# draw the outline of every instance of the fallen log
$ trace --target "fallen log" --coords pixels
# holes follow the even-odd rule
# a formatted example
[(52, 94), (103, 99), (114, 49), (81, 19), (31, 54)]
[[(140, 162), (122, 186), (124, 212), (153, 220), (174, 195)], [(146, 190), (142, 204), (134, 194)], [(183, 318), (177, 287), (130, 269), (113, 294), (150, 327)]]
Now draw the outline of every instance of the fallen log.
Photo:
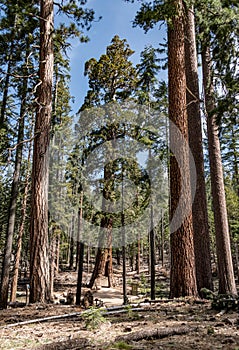
[(9, 328), (13, 327), (26, 325), (30, 324), (43, 322), (56, 320), (58, 319), (76, 317), (74, 316), (78, 316), (83, 312), (76, 312), (72, 313), (59, 315), (49, 316), (43, 318), (39, 318), (25, 321), (21, 321), (16, 323), (9, 324), (1, 326), (0, 329), (3, 328)]
[[(146, 299), (142, 302), (144, 303), (154, 304), (160, 303), (158, 304), (169, 303), (188, 303), (203, 304), (207, 304), (208, 302), (208, 300), (204, 299), (199, 299), (195, 298), (191, 299), (179, 298), (176, 298), (172, 299), (153, 299), (155, 300)], [(142, 304), (141, 302), (140, 305)]]
[(180, 327), (171, 327), (163, 328), (163, 327), (151, 329), (142, 330), (130, 333), (131, 334), (121, 335), (117, 337), (116, 337), (115, 341), (117, 342), (122, 341), (126, 342), (139, 341), (144, 339), (148, 340), (153, 339), (159, 339), (175, 335), (181, 335), (193, 332), (198, 330), (198, 327), (194, 327), (182, 326)]
[[(0, 329), (3, 328), (9, 328), (19, 326), (27, 325), (35, 323), (39, 323), (43, 322), (52, 321), (65, 318), (79, 317), (84, 313), (91, 312), (88, 310), (83, 310), (85, 311), (73, 312), (73, 313), (57, 315), (34, 319), (25, 321), (21, 321), (16, 323), (9, 324), (1, 326)], [(128, 310), (125, 306), (121, 306), (120, 310), (119, 308), (115, 310), (110, 307), (108, 308), (101, 308), (102, 312), (105, 316), (115, 314), (123, 313), (127, 313), (129, 311)], [(133, 308), (129, 310), (132, 311), (144, 311), (144, 309), (140, 308)]]
[[(175, 302), (175, 299), (158, 299), (154, 300), (146, 299), (145, 298), (144, 303), (150, 303), (148, 304), (157, 303), (164, 303)], [(180, 302), (182, 301), (181, 299)]]
[(90, 343), (87, 339), (83, 338), (77, 338), (75, 339), (68, 340), (66, 341), (56, 342), (48, 344), (41, 345), (36, 347), (36, 350), (63, 350), (67, 349), (70, 350), (87, 350), (92, 349), (92, 347)]

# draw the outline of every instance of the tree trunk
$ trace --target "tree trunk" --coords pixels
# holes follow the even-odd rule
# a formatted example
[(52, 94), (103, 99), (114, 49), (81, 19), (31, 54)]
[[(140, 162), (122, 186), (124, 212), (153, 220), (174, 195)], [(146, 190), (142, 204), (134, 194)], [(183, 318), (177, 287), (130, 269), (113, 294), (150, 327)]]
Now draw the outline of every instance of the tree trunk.
[(56, 238), (56, 232), (55, 234), (56, 229), (54, 226), (51, 230), (50, 239), (50, 247), (49, 252), (50, 250), (49, 259), (49, 276), (50, 294), (50, 300), (53, 301), (54, 299), (54, 295), (53, 297), (54, 291), (54, 281), (56, 269), (56, 243), (57, 245)]
[(198, 68), (195, 35), (194, 11), (193, 7), (186, 10), (185, 33), (185, 61), (186, 71), (187, 93), (187, 106), (189, 137), (189, 145), (192, 153), (196, 168), (196, 179), (194, 179), (192, 174), (191, 181), (196, 181), (196, 191), (192, 207), (194, 238), (194, 246), (196, 270), (197, 287), (199, 293), (202, 288), (213, 289), (211, 266), (210, 243), (207, 206), (204, 167), (204, 162), (202, 138), (202, 130), (200, 108), (198, 78)]
[[(100, 233), (99, 234), (99, 246), (97, 252), (94, 269), (89, 283), (89, 287), (92, 288), (96, 279), (100, 279), (104, 273), (108, 278), (108, 287), (111, 287), (115, 285), (113, 275), (112, 252), (112, 226), (113, 224), (112, 219), (109, 215), (109, 217), (103, 217), (101, 221)], [(103, 192), (102, 209), (104, 213), (110, 212), (110, 203), (107, 207), (106, 200), (110, 198), (110, 190), (108, 187), (108, 183), (112, 176), (112, 170), (110, 166), (104, 166), (104, 183), (105, 183)], [(106, 247), (103, 246), (106, 244)], [(111, 136), (114, 137), (114, 135)]]
[(158, 255), (161, 256), (162, 266), (164, 266), (164, 239), (165, 241), (164, 232), (164, 219), (163, 212), (162, 210), (161, 227), (161, 246), (160, 248), (161, 252), (159, 253), (162, 253)]
[[(168, 26), (168, 68), (169, 90), (169, 117), (171, 121), (170, 126), (170, 147), (175, 151), (170, 157), (170, 200), (171, 244), (171, 267), (170, 290), (170, 297), (191, 296), (197, 296), (197, 291), (195, 269), (192, 216), (192, 213), (188, 209), (191, 202), (190, 171), (189, 156), (187, 147), (180, 147), (178, 144), (181, 134), (187, 143), (188, 136), (188, 129), (186, 105), (186, 87), (185, 64), (183, 12), (182, 0), (175, 1), (173, 3), (177, 12)], [(176, 214), (180, 224), (174, 225)], [(175, 124), (180, 132), (176, 131), (172, 123)], [(189, 211), (185, 217), (185, 212)]]
[[(115, 283), (114, 284), (113, 267), (112, 250), (112, 245), (110, 245), (108, 251), (108, 256), (106, 266), (106, 274), (108, 278), (108, 286), (109, 288), (114, 287)], [(112, 242), (112, 239), (111, 240)]]
[(117, 248), (116, 251), (116, 255), (117, 265), (120, 266), (121, 264), (121, 252), (119, 248)]
[[(94, 269), (89, 283), (89, 288), (92, 288), (96, 280), (98, 280), (97, 286), (100, 286), (99, 281), (100, 283), (100, 278), (104, 275), (109, 278), (108, 279), (108, 287), (112, 287), (116, 284), (115, 283), (113, 275), (112, 252), (112, 235), (111, 228), (109, 228), (107, 244), (108, 244), (108, 248), (104, 248), (100, 247), (97, 250)], [(103, 229), (104, 234), (106, 234), (106, 230)]]
[(80, 243), (78, 240), (76, 243), (76, 254), (75, 267), (76, 272), (78, 267), (79, 262), (80, 250)]
[(79, 243), (79, 254), (78, 271), (77, 285), (76, 300), (76, 305), (80, 305), (81, 303), (82, 285), (83, 270), (84, 260), (84, 243), (80, 242)]
[(81, 303), (82, 282), (83, 276), (84, 256), (84, 244), (81, 240), (82, 221), (83, 211), (83, 193), (81, 190), (80, 197), (80, 206), (78, 214), (78, 234), (77, 241), (78, 249), (79, 249), (77, 253), (78, 256), (76, 268), (78, 271), (77, 284), (76, 301), (76, 305), (80, 305)]
[(216, 123), (216, 115), (212, 112), (215, 108), (214, 93), (212, 74), (210, 51), (210, 48), (207, 43), (202, 49), (203, 86), (204, 86), (206, 112), (207, 114), (207, 122), (208, 142), (210, 167), (211, 183), (214, 218), (215, 226), (216, 244), (218, 268), (219, 280), (219, 294), (228, 294), (237, 295), (232, 260), (231, 251), (229, 230), (225, 196), (223, 172), (222, 165), (220, 145), (218, 134), (218, 127)]
[(72, 270), (73, 270), (74, 262), (74, 240), (72, 236), (74, 231), (72, 230), (70, 241), (70, 250), (69, 254), (70, 252), (69, 257), (69, 269)]
[[(155, 241), (154, 228), (151, 227), (150, 234), (150, 283), (151, 295), (150, 293), (151, 300), (155, 300), (155, 266), (156, 262), (155, 251)], [(151, 215), (152, 217), (152, 212)]]
[(40, 81), (37, 92), (38, 100), (37, 99), (38, 106), (36, 115), (34, 144), (32, 182), (32, 205), (30, 235), (30, 302), (45, 302), (49, 300), (50, 296), (49, 273), (49, 257), (48, 234), (48, 185), (49, 163), (49, 143), (51, 119), (52, 107), (52, 91), (53, 69), (53, 42), (52, 38), (53, 30), (53, 0), (41, 0), (40, 5), (41, 10), (40, 17), (40, 61), (39, 74)]
[(137, 247), (136, 263), (136, 268), (137, 274), (140, 274), (141, 264), (140, 265), (141, 253), (141, 242), (140, 237), (138, 234)]
[(60, 238), (60, 233), (59, 231), (56, 237), (56, 274), (60, 273), (59, 272), (59, 267), (60, 251), (60, 244), (61, 236)]
[(103, 275), (105, 271), (105, 267), (107, 259), (108, 253), (108, 249), (99, 247), (97, 250), (95, 261), (94, 269), (88, 286), (90, 288), (92, 288), (96, 280), (99, 280)]
[[(153, 206), (151, 202), (150, 209), (150, 230), (149, 234), (150, 252), (150, 287), (151, 291), (150, 292), (151, 300), (154, 300), (155, 298), (155, 267), (156, 263), (155, 244), (155, 238), (154, 219), (154, 215)], [(152, 163), (152, 158), (151, 149), (149, 149), (149, 162), (151, 161)], [(152, 178), (151, 169), (149, 169), (149, 174), (150, 178)]]
[(134, 266), (135, 250), (135, 244), (134, 242), (130, 244), (129, 245), (129, 262), (131, 271), (134, 271)]
[(13, 273), (11, 287), (11, 293), (10, 300), (11, 302), (15, 302), (16, 300), (17, 286), (19, 271), (21, 253), (22, 245), (22, 240), (26, 218), (27, 212), (27, 202), (29, 193), (30, 181), (30, 168), (31, 152), (32, 144), (31, 142), (29, 146), (28, 161), (28, 168), (26, 178), (26, 182), (23, 199), (21, 211), (21, 219), (19, 231), (17, 240), (17, 244), (15, 256), (15, 260), (13, 269)]

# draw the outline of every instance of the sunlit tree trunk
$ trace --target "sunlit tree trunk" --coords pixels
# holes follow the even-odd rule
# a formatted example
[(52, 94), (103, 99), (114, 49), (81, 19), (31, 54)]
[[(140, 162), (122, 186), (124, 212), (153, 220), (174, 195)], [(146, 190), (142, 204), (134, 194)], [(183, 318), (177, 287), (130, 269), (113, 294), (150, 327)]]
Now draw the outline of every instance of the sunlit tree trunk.
[[(108, 287), (111, 287), (115, 285), (113, 274), (112, 251), (112, 236), (113, 220), (110, 216), (108, 217), (103, 217), (101, 220), (101, 226), (99, 236), (99, 246), (97, 251), (94, 269), (90, 281), (89, 286), (91, 289), (96, 279), (99, 281), (103, 274), (108, 277)], [(112, 169), (108, 166), (104, 166), (104, 181), (105, 183), (103, 192), (102, 209), (104, 213), (110, 212), (110, 204), (106, 204), (106, 200), (110, 198), (110, 190), (108, 187), (108, 180), (111, 179), (112, 173)], [(112, 143), (114, 149), (114, 140)], [(112, 150), (111, 153), (112, 156)]]
[[(187, 149), (177, 149), (178, 141), (178, 136), (170, 124), (170, 147), (174, 146), (174, 153), (170, 157), (170, 222), (173, 218), (179, 203), (180, 198), (182, 204), (179, 209), (182, 222), (180, 227), (174, 229), (171, 223), (171, 262), (170, 297), (191, 296), (197, 296), (193, 235), (192, 213), (189, 212), (183, 220), (183, 214), (191, 200), (190, 175), (189, 155)], [(188, 136), (188, 129), (186, 103), (186, 86), (185, 63), (183, 6), (181, 0), (174, 0), (173, 4), (177, 13), (173, 16), (172, 21), (168, 26), (168, 67), (169, 89), (169, 119), (175, 124), (187, 142)], [(184, 182), (184, 189), (182, 192), (182, 178)]]
[[(95, 261), (94, 270), (93, 270), (89, 284), (89, 288), (92, 288), (96, 280), (99, 281), (100, 281), (100, 279), (103, 275), (105, 271), (105, 268), (107, 260), (108, 253), (108, 249), (106, 248), (99, 247), (97, 250)], [(97, 286), (99, 286), (98, 283)]]
[(194, 238), (194, 244), (196, 271), (196, 275), (198, 291), (200, 293), (201, 288), (213, 289), (211, 266), (210, 243), (207, 206), (205, 181), (204, 168), (204, 163), (202, 137), (202, 131), (199, 96), (198, 73), (198, 69), (196, 45), (195, 35), (194, 12), (193, 6), (190, 8), (185, 8), (185, 61), (186, 71), (187, 93), (187, 111), (188, 117), (189, 143), (190, 149), (192, 153), (196, 168), (196, 178), (194, 179), (192, 174), (191, 182), (196, 181), (196, 191), (192, 207)]
[(208, 146), (209, 152), (210, 172), (212, 196), (213, 207), (215, 227), (216, 243), (217, 257), (219, 280), (219, 294), (228, 294), (237, 295), (232, 261), (229, 230), (225, 195), (224, 184), (220, 145), (218, 134), (218, 127), (216, 121), (216, 116), (214, 112), (215, 107), (213, 81), (212, 80), (212, 73), (210, 51), (209, 43), (205, 43), (202, 49), (202, 58), (203, 78), (204, 94), (207, 117)]
[(39, 76), (40, 80), (37, 91), (37, 109), (35, 127), (32, 180), (32, 204), (30, 238), (30, 302), (45, 302), (49, 300), (50, 296), (49, 273), (49, 256), (48, 233), (48, 185), (49, 163), (49, 143), (51, 119), (52, 107), (52, 91), (53, 69), (53, 0), (41, 0), (40, 5), (41, 9), (40, 18), (40, 59)]

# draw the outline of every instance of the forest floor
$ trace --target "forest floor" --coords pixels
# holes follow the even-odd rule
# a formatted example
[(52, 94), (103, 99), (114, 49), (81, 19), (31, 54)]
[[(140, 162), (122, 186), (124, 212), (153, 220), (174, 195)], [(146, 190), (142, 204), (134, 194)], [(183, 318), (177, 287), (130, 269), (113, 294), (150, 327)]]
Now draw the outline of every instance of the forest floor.
[[(123, 299), (119, 276), (119, 285), (114, 288), (108, 288), (103, 284), (100, 290), (94, 291), (94, 298), (100, 299), (111, 312), (101, 315), (98, 310), (94, 315), (90, 313), (83, 318), (81, 308), (74, 305), (59, 304), (59, 300), (63, 300), (69, 290), (75, 292), (76, 284), (76, 272), (61, 272), (58, 277), (56, 283), (55, 304), (34, 304), (22, 307), (10, 307), (6, 310), (0, 310), (0, 349), (8, 350), (13, 349), (61, 350), (70, 349), (99, 349), (126, 349), (141, 350), (172, 349), (180, 350), (193, 349), (207, 350), (220, 349), (228, 349), (239, 350), (239, 319), (238, 312), (230, 310), (219, 311), (212, 309), (210, 300), (195, 300), (188, 298), (177, 300), (161, 299), (156, 303), (144, 302), (147, 295), (129, 296), (130, 302), (135, 305), (123, 310), (120, 306)], [(168, 279), (163, 269), (158, 275), (158, 279), (162, 278), (161, 289), (163, 280), (168, 287)], [(95, 329), (93, 323), (99, 321)], [(52, 319), (42, 320), (47, 317)], [(32, 320), (35, 322), (26, 324)], [(65, 316), (56, 318), (60, 315)], [(114, 306), (118, 305), (118, 309)]]

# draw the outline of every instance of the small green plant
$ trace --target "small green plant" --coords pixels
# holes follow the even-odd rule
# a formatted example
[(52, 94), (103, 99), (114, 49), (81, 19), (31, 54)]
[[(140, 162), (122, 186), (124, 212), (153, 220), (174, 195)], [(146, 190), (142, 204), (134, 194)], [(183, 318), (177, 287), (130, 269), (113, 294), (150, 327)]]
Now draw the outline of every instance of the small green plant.
[(118, 349), (122, 349), (127, 350), (132, 349), (132, 346), (122, 341), (118, 342), (113, 345), (113, 348)]
[(132, 320), (132, 319), (134, 320), (138, 320), (140, 319), (140, 315), (132, 309), (132, 305), (128, 304), (125, 307), (126, 311), (127, 309), (128, 318)]
[(125, 308), (127, 311), (128, 317), (131, 318), (132, 318), (133, 314), (132, 305), (128, 304), (125, 306)]
[(215, 331), (213, 327), (209, 326), (207, 330), (207, 334), (210, 335), (214, 334), (215, 332)]
[(93, 306), (87, 310), (83, 312), (81, 316), (85, 323), (86, 328), (89, 329), (95, 329), (99, 327), (100, 325), (101, 324), (106, 322), (106, 320), (104, 316), (104, 314), (106, 311), (105, 309), (101, 308), (96, 308)]

